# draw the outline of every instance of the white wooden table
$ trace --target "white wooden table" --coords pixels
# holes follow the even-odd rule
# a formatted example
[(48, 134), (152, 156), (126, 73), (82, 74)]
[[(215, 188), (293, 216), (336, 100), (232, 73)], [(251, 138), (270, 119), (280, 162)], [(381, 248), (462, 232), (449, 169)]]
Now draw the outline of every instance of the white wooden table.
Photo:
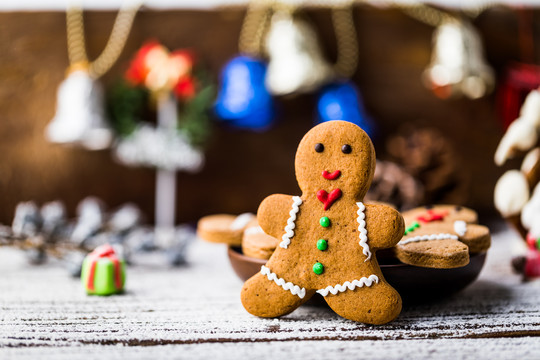
[(110, 297), (86, 297), (79, 282), (69, 277), (66, 271), (54, 263), (37, 267), (28, 266), (21, 252), (10, 249), (0, 249), (0, 359), (15, 358), (39, 359), (120, 358), (132, 359), (147, 358), (161, 359), (165, 357), (195, 359), (229, 358), (234, 359), (252, 358), (293, 359), (367, 358), (371, 359), (438, 358), (540, 359), (540, 281), (524, 283), (510, 269), (510, 252), (516, 239), (512, 231), (505, 228), (495, 234), (486, 265), (477, 281), (462, 292), (440, 302), (405, 308), (397, 320), (384, 326), (367, 326), (342, 319), (325, 307), (304, 306), (288, 316), (278, 319), (260, 319), (247, 314), (240, 303), (239, 296), (242, 283), (231, 270), (224, 246), (197, 242), (190, 250), (188, 267), (173, 269), (148, 265), (128, 268), (127, 294)]

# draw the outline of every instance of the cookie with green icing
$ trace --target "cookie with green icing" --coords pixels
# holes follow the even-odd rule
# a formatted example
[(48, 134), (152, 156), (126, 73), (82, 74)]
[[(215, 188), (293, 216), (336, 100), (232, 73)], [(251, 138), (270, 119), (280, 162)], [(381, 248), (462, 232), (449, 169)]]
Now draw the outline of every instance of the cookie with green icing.
[(486, 226), (477, 225), (477, 214), (472, 210), (461, 206), (449, 205), (437, 205), (413, 209), (403, 213), (406, 226), (404, 236), (394, 249), (395, 255), (401, 262), (416, 266), (436, 268), (455, 268), (464, 266), (469, 263), (469, 255), (485, 251), (490, 247), (491, 239), (489, 230)]
[(405, 229), (402, 216), (393, 208), (378, 204), (364, 204), (363, 200), (372, 180), (375, 164), (375, 154), (372, 143), (366, 133), (356, 125), (342, 121), (331, 121), (316, 126), (305, 135), (298, 148), (295, 162), (296, 176), (302, 192), (302, 196), (271, 195), (260, 204), (257, 217), (261, 228), (269, 235), (279, 239), (280, 243), (265, 266), (244, 284), (241, 294), (242, 303), (248, 312), (259, 317), (278, 317), (292, 312), (316, 293), (320, 294), (332, 309), (344, 318), (370, 324), (381, 324), (389, 322), (399, 315), (402, 305), (400, 295), (385, 281), (376, 259), (375, 252), (380, 249), (391, 248), (399, 241)]

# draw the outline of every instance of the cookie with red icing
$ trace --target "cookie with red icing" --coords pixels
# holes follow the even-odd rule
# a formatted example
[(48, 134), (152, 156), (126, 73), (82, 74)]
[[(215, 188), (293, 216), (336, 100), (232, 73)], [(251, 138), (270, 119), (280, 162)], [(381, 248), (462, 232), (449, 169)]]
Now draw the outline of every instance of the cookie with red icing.
[(403, 235), (404, 223), (402, 216), (393, 208), (379, 204), (364, 204), (363, 200), (372, 180), (375, 166), (375, 152), (369, 137), (362, 129), (352, 123), (341, 121), (331, 121), (316, 126), (305, 135), (298, 148), (295, 162), (296, 176), (302, 192), (302, 196), (271, 195), (262, 202), (259, 208), (257, 218), (263, 231), (281, 242), (267, 263), (258, 274), (247, 280), (242, 289), (241, 300), (247, 311), (254, 315), (262, 317), (278, 317), (292, 312), (316, 293), (320, 294), (335, 312), (345, 318), (369, 324), (381, 324), (389, 322), (399, 315), (402, 305), (400, 295), (384, 280), (375, 255), (376, 250), (394, 247)]
[(461, 206), (449, 205), (438, 205), (417, 208), (403, 213), (406, 227), (404, 236), (394, 249), (398, 259), (404, 263), (417, 266), (436, 268), (455, 268), (464, 266), (469, 263), (469, 255), (485, 251), (490, 247), (491, 239), (489, 230), (486, 226), (477, 225), (477, 214), (472, 210)]

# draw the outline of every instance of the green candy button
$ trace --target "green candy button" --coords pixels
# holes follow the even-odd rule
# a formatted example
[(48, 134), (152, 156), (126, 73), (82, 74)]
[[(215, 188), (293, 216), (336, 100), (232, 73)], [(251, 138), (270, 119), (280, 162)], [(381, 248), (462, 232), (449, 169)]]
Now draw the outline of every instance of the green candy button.
[(328, 246), (328, 245), (327, 241), (323, 239), (319, 239), (317, 242), (317, 249), (321, 251), (323, 251), (327, 250)]
[(420, 227), (420, 224), (417, 222), (413, 222), (410, 226), (406, 228), (404, 235), (407, 235), (415, 230)]
[(320, 224), (321, 226), (326, 228), (330, 226), (330, 219), (327, 217), (325, 216), (320, 218)]
[(313, 265), (313, 272), (318, 275), (322, 274), (324, 271), (324, 266), (320, 263), (318, 262)]

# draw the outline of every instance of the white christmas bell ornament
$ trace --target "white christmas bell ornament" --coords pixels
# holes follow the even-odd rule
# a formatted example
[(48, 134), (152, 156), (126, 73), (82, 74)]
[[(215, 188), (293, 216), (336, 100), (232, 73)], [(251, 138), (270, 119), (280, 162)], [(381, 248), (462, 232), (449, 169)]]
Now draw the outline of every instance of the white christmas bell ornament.
[(104, 107), (103, 92), (100, 84), (89, 75), (88, 71), (79, 69), (69, 73), (65, 80), (58, 86), (56, 114), (46, 129), (46, 136), (48, 140), (54, 143), (79, 145), (90, 150), (98, 150), (108, 148), (113, 138), (112, 132), (107, 123), (103, 111)]
[(87, 56), (86, 51), (83, 12), (80, 2), (70, 1), (66, 10), (66, 21), (67, 47), (70, 66), (66, 77), (58, 88), (56, 114), (45, 130), (46, 139), (54, 143), (77, 145), (90, 150), (99, 150), (109, 147), (113, 138), (113, 134), (104, 117), (104, 107), (103, 92), (97, 80), (112, 67), (120, 55), (127, 39), (135, 16), (143, 1), (135, 1), (125, 1), (118, 13), (112, 29), (111, 34), (103, 51), (94, 61), (90, 62)]
[(434, 45), (431, 63), (423, 75), (426, 85), (434, 91), (439, 97), (446, 98), (457, 95), (464, 95), (471, 99), (479, 98), (490, 92), (494, 86), (494, 73), (490, 66), (485, 62), (481, 40), (479, 35), (473, 26), (468, 22), (456, 19), (444, 20), (434, 33), (433, 40)]
[(268, 89), (273, 95), (285, 95), (298, 92), (309, 92), (315, 90), (333, 78), (333, 71), (331, 67), (323, 57), (315, 32), (306, 22), (293, 18), (288, 12), (277, 12), (272, 17), (271, 26), (266, 39), (266, 49), (269, 56), (269, 64), (265, 82)]

